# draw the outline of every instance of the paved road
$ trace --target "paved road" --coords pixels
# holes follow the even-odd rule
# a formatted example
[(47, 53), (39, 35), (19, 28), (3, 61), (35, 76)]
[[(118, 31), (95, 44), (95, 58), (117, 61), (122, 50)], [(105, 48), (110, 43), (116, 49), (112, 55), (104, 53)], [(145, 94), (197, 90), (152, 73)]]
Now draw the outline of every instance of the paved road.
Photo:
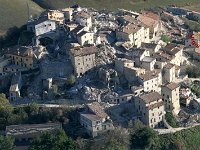
[(159, 134), (165, 134), (174, 133), (178, 131), (180, 131), (186, 129), (192, 128), (196, 126), (199, 126), (200, 124), (200, 123), (195, 123), (197, 124), (194, 124), (188, 127), (181, 127), (177, 128), (163, 129), (155, 129), (153, 130), (158, 131)]

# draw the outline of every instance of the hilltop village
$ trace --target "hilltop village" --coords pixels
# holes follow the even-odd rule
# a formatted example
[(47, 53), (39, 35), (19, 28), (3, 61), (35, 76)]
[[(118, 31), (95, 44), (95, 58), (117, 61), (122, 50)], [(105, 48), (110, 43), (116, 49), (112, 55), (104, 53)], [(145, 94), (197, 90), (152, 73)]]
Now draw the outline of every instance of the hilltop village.
[[(188, 30), (182, 18), (189, 18), (197, 21), (200, 20), (200, 13), (194, 12), (173, 6), (169, 6), (159, 11), (143, 10), (140, 12), (136, 12), (120, 9), (116, 12), (98, 11), (91, 8), (83, 8), (77, 5), (72, 7), (59, 10), (45, 10), (40, 16), (35, 18), (31, 17), (27, 23), (27, 31), (33, 33), (34, 35), (29, 44), (25, 46), (18, 45), (2, 49), (2, 54), (0, 60), (0, 90), (4, 92), (13, 106), (26, 105), (36, 101), (40, 106), (51, 107), (77, 107), (83, 109), (79, 113), (79, 123), (87, 134), (92, 137), (98, 137), (102, 133), (109, 130), (114, 130), (119, 127), (127, 128), (129, 121), (139, 120), (146, 125), (156, 130), (161, 134), (176, 132), (167, 120), (167, 114), (171, 114), (179, 123), (181, 128), (187, 128), (199, 123), (200, 100), (194, 86), (199, 86), (199, 78), (191, 78), (188, 71), (188, 66), (192, 67), (199, 66), (200, 54), (200, 50), (194, 40), (198, 43), (198, 33)], [(30, 128), (33, 130), (45, 130), (47, 127), (43, 125), (38, 126), (24, 126), (23, 129), (15, 126), (8, 126), (6, 134), (15, 136), (15, 138), (19, 138), (21, 134), (15, 134), (23, 130), (23, 135), (28, 134)], [(49, 127), (56, 128), (61, 128), (56, 124), (54, 125), (50, 124)]]

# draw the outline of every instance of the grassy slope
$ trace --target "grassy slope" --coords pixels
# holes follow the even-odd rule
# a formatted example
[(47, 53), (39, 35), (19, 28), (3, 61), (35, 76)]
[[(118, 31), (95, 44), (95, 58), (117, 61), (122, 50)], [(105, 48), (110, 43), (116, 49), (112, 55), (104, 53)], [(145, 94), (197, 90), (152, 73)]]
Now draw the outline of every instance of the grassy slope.
[(43, 9), (39, 6), (30, 0), (0, 0), (0, 13), (1, 17), (0, 22), (0, 35), (3, 35), (6, 31), (9, 28), (15, 26), (20, 26), (26, 23), (27, 21), (28, 15), (27, 10), (27, 2), (28, 2), (30, 9), (30, 13), (33, 14), (39, 14)]
[(173, 134), (171, 134), (161, 135), (161, 142), (162, 146), (168, 146), (170, 142), (175, 141), (181, 142), (184, 146), (186, 149), (187, 150), (199, 150), (200, 148), (200, 126), (195, 127), (190, 129), (180, 131)]
[(177, 4), (183, 6), (188, 5), (192, 5), (190, 4), (200, 2), (199, 0), (145, 0), (147, 1), (141, 0), (33, 0), (45, 8), (63, 8), (69, 6), (73, 4), (78, 4), (82, 6), (91, 7), (98, 9), (104, 9), (115, 10), (118, 8), (123, 8), (131, 10), (139, 10), (145, 8), (153, 7), (158, 6), (165, 6), (171, 4)]

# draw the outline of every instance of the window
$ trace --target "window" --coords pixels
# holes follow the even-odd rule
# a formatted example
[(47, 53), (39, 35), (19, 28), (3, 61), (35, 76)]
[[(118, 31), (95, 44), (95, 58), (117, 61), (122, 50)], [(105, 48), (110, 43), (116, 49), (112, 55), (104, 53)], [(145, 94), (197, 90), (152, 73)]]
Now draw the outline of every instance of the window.
[(99, 130), (99, 127), (97, 127), (97, 130)]
[(165, 96), (165, 94), (162, 95)]
[(152, 116), (154, 116), (154, 113), (152, 113)]
[(167, 95), (168, 100), (169, 99), (169, 95)]

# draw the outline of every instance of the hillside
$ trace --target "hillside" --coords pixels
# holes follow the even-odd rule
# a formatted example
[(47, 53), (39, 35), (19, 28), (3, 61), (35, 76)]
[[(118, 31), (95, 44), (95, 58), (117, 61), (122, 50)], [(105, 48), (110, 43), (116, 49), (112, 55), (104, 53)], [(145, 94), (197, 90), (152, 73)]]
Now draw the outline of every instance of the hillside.
[(30, 14), (36, 15), (34, 14), (39, 14), (43, 9), (31, 0), (0, 0), (0, 12), (1, 16), (0, 23), (0, 35), (2, 35), (6, 32), (8, 28), (15, 26), (20, 26), (26, 23), (28, 18), (28, 10), (27, 3), (28, 3), (30, 10)]
[(188, 5), (188, 6), (191, 5), (195, 4), (199, 2), (200, 4), (200, 1), (198, 0), (122, 0), (124, 1), (120, 0), (32, 0), (34, 1), (44, 8), (62, 8), (73, 5), (74, 4), (78, 4), (82, 6), (88, 7), (92, 7), (98, 9), (102, 9), (115, 10), (118, 8), (122, 8), (132, 10), (137, 10), (137, 11), (144, 8), (148, 8), (158, 6), (165, 6), (171, 4), (175, 4), (183, 6)]

